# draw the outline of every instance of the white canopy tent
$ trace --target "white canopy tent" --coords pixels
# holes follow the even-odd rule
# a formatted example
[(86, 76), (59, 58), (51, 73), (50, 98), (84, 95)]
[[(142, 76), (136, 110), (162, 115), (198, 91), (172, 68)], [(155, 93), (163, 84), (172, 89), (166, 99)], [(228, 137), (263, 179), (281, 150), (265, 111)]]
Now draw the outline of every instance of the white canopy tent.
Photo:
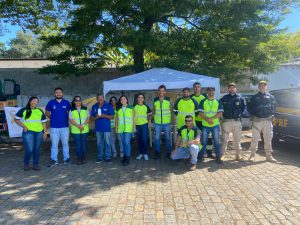
[(158, 87), (163, 84), (169, 89), (178, 89), (186, 87), (192, 87), (193, 83), (198, 82), (200, 83), (202, 87), (216, 87), (216, 97), (220, 97), (220, 85), (219, 78), (209, 77), (204, 75), (200, 75), (192, 73), (179, 71), (167, 68), (154, 68), (149, 70), (131, 75), (103, 82), (103, 90), (105, 95), (110, 91), (121, 91), (144, 90), (157, 90)]

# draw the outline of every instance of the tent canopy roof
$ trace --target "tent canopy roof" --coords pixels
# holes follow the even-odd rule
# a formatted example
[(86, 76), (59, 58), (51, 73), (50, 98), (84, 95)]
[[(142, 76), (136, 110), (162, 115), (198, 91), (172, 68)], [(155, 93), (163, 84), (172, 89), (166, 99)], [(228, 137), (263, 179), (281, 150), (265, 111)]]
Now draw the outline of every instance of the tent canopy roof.
[(219, 96), (220, 90), (219, 78), (209, 77), (204, 75), (200, 75), (192, 73), (179, 71), (167, 68), (154, 68), (149, 70), (138, 73), (132, 75), (126, 76), (108, 81), (104, 81), (104, 96), (110, 91), (117, 90), (125, 91), (126, 90), (157, 90), (158, 87), (163, 84), (169, 89), (175, 89), (187, 87), (192, 87), (193, 83), (198, 82), (204, 87), (212, 86), (216, 88), (216, 95)]

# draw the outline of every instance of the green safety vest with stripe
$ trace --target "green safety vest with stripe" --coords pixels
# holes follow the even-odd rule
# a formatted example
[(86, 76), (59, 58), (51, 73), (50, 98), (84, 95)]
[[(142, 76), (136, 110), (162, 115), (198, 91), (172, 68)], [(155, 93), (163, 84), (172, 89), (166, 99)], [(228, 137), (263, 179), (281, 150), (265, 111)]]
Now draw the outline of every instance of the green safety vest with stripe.
[(18, 117), (18, 113), (17, 113), (15, 118), (18, 119), (22, 119), (22, 123), (28, 128), (28, 130), (36, 132), (42, 132), (43, 130), (43, 123), (47, 121), (44, 113), (41, 109), (37, 108), (33, 109), (31, 109), (31, 114), (29, 118), (25, 119), (26, 115), (26, 108), (22, 108), (21, 110), (23, 111), (21, 117)]
[(117, 111), (118, 121), (118, 128), (117, 132), (120, 133), (124, 133), (124, 132), (128, 133), (132, 133), (133, 131), (133, 107), (128, 105), (127, 106), (125, 110), (125, 114), (123, 111), (122, 107)]
[[(87, 108), (82, 106), (79, 112), (77, 109), (78, 108), (72, 108), (71, 111), (72, 115), (72, 119), (79, 125), (82, 125), (86, 120), (88, 116), (87, 109)], [(85, 124), (84, 127), (84, 128), (81, 132), (79, 128), (71, 124), (71, 133), (74, 134), (88, 133), (89, 131), (89, 124)]]
[[(200, 104), (203, 104), (203, 108), (200, 109), (201, 112), (205, 114), (205, 116), (209, 117), (210, 118), (216, 115), (219, 112), (224, 110), (219, 110), (219, 104), (220, 104), (218, 100), (214, 99), (212, 100), (206, 99)], [(219, 118), (215, 118), (217, 119), (213, 119), (213, 124), (209, 124), (208, 122), (203, 119), (202, 124), (204, 126), (209, 127), (213, 127), (220, 124), (220, 122)]]
[[(196, 127), (194, 127), (189, 130), (188, 130), (186, 125), (182, 127), (181, 127), (180, 131), (181, 137), (181, 147), (185, 148), (189, 147), (188, 144), (189, 141), (192, 141), (196, 139), (197, 133), (197, 129), (199, 133), (200, 136), (200, 132), (198, 128)], [(198, 146), (201, 151), (202, 146), (199, 142), (199, 144)]]
[[(207, 98), (208, 97), (204, 94), (199, 94), (201, 95), (197, 96), (193, 94), (193, 95), (190, 96), (194, 99), (195, 99), (195, 101), (197, 102), (198, 106), (202, 100)], [(203, 119), (200, 115), (199, 113), (195, 118), (195, 121), (202, 121)]]
[(159, 124), (170, 124), (171, 122), (171, 113), (170, 106), (171, 108), (170, 98), (168, 97), (164, 97), (164, 98), (161, 105), (161, 103), (159, 97), (155, 97), (157, 98), (154, 98), (154, 106), (155, 110), (154, 119), (154, 123)]
[(138, 105), (138, 104), (134, 106), (135, 117), (136, 125), (143, 125), (147, 123), (148, 123), (148, 114), (150, 110), (148, 106), (143, 104), (144, 105)]
[(111, 128), (115, 128), (115, 119), (117, 111), (115, 109), (114, 111), (114, 115), (113, 119), (110, 120)]
[(190, 115), (192, 116), (194, 121), (194, 126), (195, 124), (195, 115), (198, 114), (198, 105), (196, 101), (192, 98), (187, 99), (189, 100), (182, 99), (184, 98), (179, 98), (176, 102), (173, 110), (174, 112), (177, 116), (177, 128), (179, 129), (183, 126), (185, 125), (185, 117), (186, 115)]

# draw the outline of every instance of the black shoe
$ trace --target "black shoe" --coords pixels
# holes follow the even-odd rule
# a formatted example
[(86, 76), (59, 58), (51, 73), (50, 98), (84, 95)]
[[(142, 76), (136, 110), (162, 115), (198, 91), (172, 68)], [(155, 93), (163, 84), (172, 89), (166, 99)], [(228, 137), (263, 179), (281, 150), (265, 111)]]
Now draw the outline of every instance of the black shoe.
[(25, 170), (23, 171), (27, 171), (30, 170), (30, 166), (28, 165), (24, 165), (23, 169)]
[(112, 163), (112, 160), (110, 159), (106, 159), (105, 162), (108, 163)]
[(86, 164), (87, 162), (86, 158), (85, 157), (81, 157), (81, 164)]
[(198, 157), (198, 162), (203, 163), (205, 161), (204, 158), (205, 157)]
[(49, 168), (54, 166), (59, 164), (58, 163), (58, 162), (54, 160), (52, 160), (48, 163), (47, 167), (49, 167)]
[(95, 162), (98, 163), (102, 163), (103, 161), (103, 159), (99, 159)]
[(156, 152), (155, 155), (154, 159), (157, 160), (161, 159), (161, 156), (159, 152)]
[(128, 165), (127, 160), (127, 156), (124, 156), (122, 162), (123, 166), (127, 166)]
[(167, 153), (166, 155), (166, 159), (171, 159), (171, 153)]
[(222, 161), (221, 157), (217, 157), (216, 159), (216, 163), (221, 164), (223, 164), (223, 159)]
[(38, 171), (42, 170), (41, 169), (40, 166), (36, 165), (34, 165), (33, 168), (33, 170)]
[(78, 158), (76, 163), (77, 165), (81, 165), (82, 164), (82, 160), (79, 158)]
[(215, 159), (216, 158), (213, 154), (211, 150), (209, 151), (207, 151), (207, 158)]
[(126, 159), (127, 165), (131, 164), (130, 163), (130, 156), (127, 156)]
[(71, 159), (69, 158), (65, 160), (64, 163), (66, 165), (71, 165)]

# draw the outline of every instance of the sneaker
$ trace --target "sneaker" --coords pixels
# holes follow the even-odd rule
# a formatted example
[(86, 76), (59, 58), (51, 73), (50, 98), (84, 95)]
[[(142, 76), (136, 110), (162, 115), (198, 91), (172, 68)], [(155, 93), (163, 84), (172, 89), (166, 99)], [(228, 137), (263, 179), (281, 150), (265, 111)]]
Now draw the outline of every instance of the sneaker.
[(248, 161), (253, 162), (254, 162), (255, 158), (255, 153), (251, 153), (250, 157), (249, 157)]
[(33, 170), (38, 171), (42, 170), (41, 169), (38, 165), (34, 165), (36, 166), (33, 166)]
[(124, 153), (120, 153), (120, 157), (123, 158), (124, 157)]
[(54, 166), (59, 164), (58, 163), (58, 162), (54, 160), (52, 160), (48, 163), (47, 167), (49, 167), (49, 168)]
[(116, 158), (117, 157), (117, 153), (113, 153), (112, 157)]
[(277, 160), (275, 159), (271, 156), (267, 156), (266, 159), (267, 162), (276, 163), (277, 163)]
[(218, 164), (222, 164), (223, 162), (224, 161), (220, 158), (222, 157), (216, 157), (216, 163)]
[(87, 162), (87, 160), (85, 159), (81, 159), (81, 164), (86, 164)]
[(210, 150), (208, 151), (207, 152), (207, 158), (215, 159), (216, 158), (215, 155), (214, 156), (211, 150)]
[(82, 163), (82, 160), (81, 159), (77, 159), (77, 160), (76, 164), (79, 165), (83, 164)]
[(144, 154), (144, 160), (148, 161), (149, 159), (148, 155), (146, 154)]
[(64, 163), (66, 165), (71, 165), (71, 159), (69, 158), (65, 160)]
[(139, 154), (141, 155), (137, 156), (137, 158), (135, 159), (140, 160), (143, 158), (143, 154)]
[(195, 171), (196, 169), (196, 164), (192, 164), (191, 168), (190, 169), (191, 171)]
[(24, 165), (23, 169), (25, 170), (23, 171), (27, 171), (30, 170), (30, 166), (28, 165)]
[(103, 161), (103, 159), (99, 159), (95, 162), (98, 163), (102, 163)]
[(108, 163), (112, 163), (112, 160), (110, 159), (106, 159), (105, 162)]

